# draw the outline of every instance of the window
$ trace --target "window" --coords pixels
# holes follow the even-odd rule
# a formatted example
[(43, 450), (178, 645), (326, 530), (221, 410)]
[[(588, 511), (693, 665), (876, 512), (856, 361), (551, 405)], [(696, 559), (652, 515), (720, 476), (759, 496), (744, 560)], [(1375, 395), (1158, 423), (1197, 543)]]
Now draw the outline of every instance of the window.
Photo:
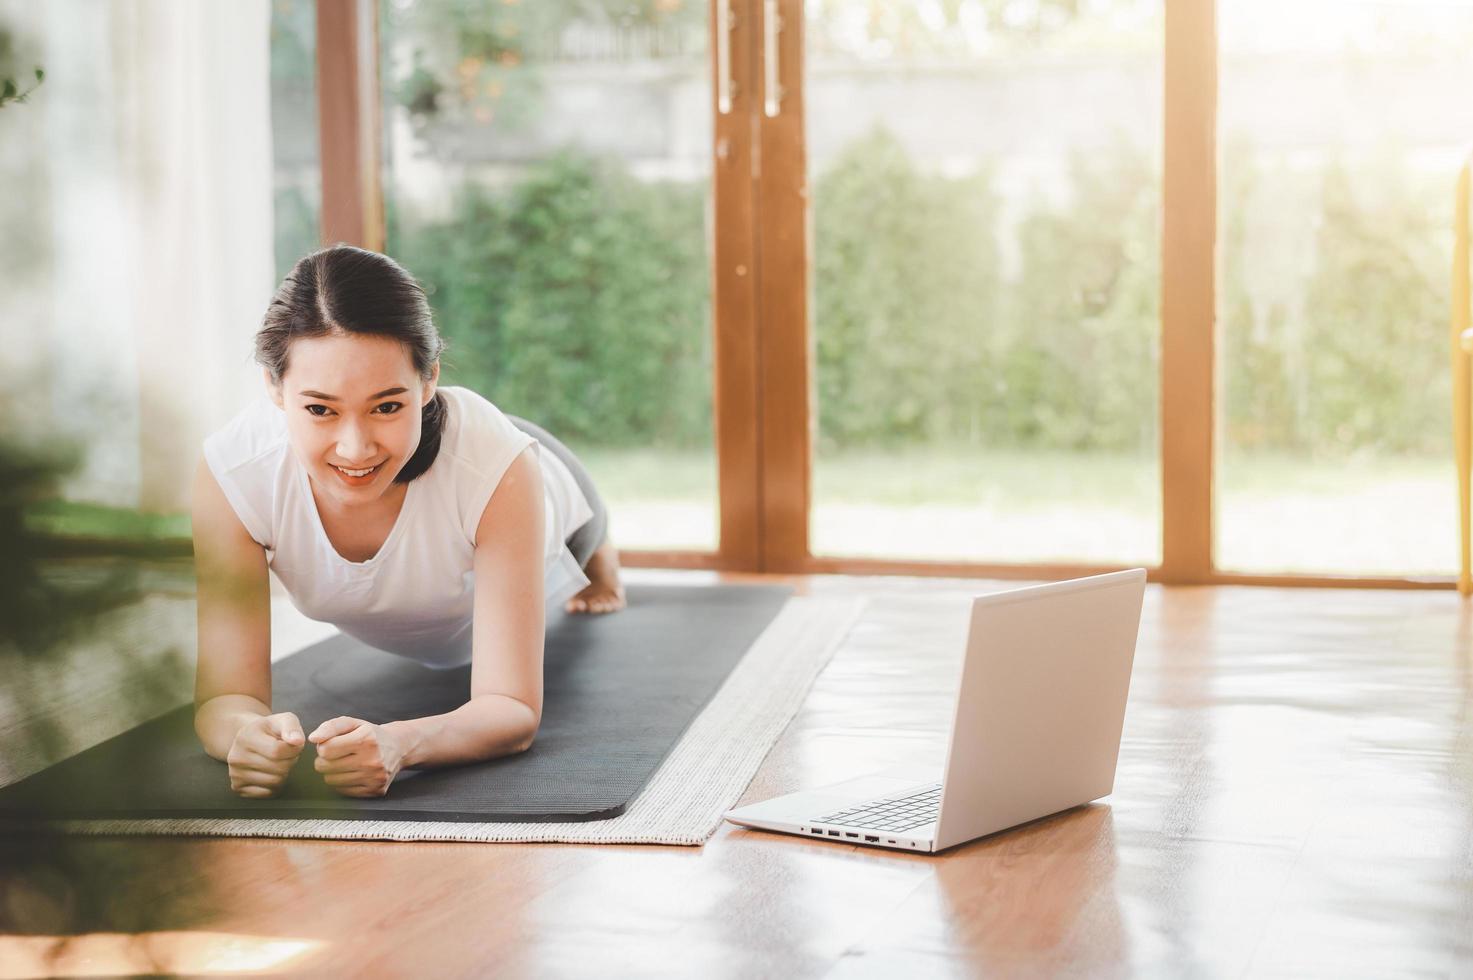
[(1456, 566), (1456, 491), (1451, 455), (1447, 328), (1451, 192), (1473, 125), (1472, 7), (1433, 2), (1382, 3), (1237, 0), (1219, 5), (1220, 59), (1219, 323), (1221, 446), (1218, 467), (1216, 565), (1233, 571), (1400, 575), (1450, 574)]
[(812, 549), (815, 554), (1002, 562), (1158, 563), (1161, 555), (1158, 399), (1161, 11), (1159, 2), (916, 5), (829, 1), (808, 4), (806, 99), (814, 232), (813, 277), (818, 429), (814, 466)]

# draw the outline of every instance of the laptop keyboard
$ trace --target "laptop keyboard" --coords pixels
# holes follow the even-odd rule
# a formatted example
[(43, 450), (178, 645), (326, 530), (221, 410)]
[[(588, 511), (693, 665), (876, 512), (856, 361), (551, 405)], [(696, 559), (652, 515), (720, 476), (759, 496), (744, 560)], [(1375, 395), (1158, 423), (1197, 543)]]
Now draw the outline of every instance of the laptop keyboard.
[(938, 814), (941, 784), (937, 783), (905, 797), (873, 801), (819, 818), (816, 822), (891, 832), (903, 832), (936, 820)]

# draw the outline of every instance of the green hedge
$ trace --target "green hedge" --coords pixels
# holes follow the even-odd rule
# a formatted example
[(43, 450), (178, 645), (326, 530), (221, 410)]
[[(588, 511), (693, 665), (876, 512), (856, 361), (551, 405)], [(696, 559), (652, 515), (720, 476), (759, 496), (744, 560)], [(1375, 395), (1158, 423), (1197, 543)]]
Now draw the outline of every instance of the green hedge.
[[(1442, 215), (1450, 206), (1451, 174), (1446, 186), (1415, 177), (1393, 152), (1351, 170), (1341, 159), (1311, 173), (1253, 164), (1246, 147), (1233, 145), (1225, 157), (1222, 331), (1226, 362), (1225, 393), (1230, 440), (1239, 445), (1332, 457), (1358, 452), (1444, 454), (1450, 443), (1450, 381), (1446, 363), (1450, 232)], [(1257, 252), (1275, 244), (1281, 250), (1265, 262)], [(1310, 207), (1275, 206), (1292, 195)]]
[(504, 195), (466, 186), (457, 196), (453, 222), (417, 225), (408, 217), (392, 216), (390, 251), (424, 283), (449, 346), (442, 367), (447, 381), (480, 390), (509, 412), (531, 419), (566, 440), (610, 446), (655, 443), (668, 446), (708, 445), (712, 426), (710, 312), (702, 192), (696, 185), (638, 183), (610, 162), (566, 153), (541, 162)]

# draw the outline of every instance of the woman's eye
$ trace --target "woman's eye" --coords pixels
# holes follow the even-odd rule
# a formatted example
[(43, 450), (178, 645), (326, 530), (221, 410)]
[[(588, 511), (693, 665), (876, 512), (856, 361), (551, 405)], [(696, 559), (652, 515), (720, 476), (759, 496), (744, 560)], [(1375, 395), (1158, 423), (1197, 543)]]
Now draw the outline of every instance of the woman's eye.
[(392, 410), (383, 412), (380, 414), (394, 414), (402, 408), (402, 403), (396, 402), (386, 402), (376, 406), (375, 410), (382, 408), (388, 408)]
[[(323, 417), (329, 410), (326, 405), (314, 404), (306, 406), (307, 411), (317, 417)], [(322, 412), (314, 411), (317, 409), (322, 409)]]

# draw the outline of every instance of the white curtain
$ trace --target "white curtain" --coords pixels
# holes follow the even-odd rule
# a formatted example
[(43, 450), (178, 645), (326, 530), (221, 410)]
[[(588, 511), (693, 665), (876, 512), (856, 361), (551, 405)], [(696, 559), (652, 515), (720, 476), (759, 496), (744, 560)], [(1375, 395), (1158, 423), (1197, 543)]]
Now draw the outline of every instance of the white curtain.
[(63, 0), (41, 4), (2, 0), (0, 28), (12, 34), (23, 65), (40, 64), (48, 76), (27, 103), (0, 108), (0, 180), (19, 193), (0, 207), (0, 217), (32, 245), (30, 259), (15, 263), (17, 239), (1, 244), (0, 361), (24, 394), (20, 424), (41, 438), (78, 440), (84, 447), (84, 464), (65, 486), (66, 497), (155, 511), (184, 510), (201, 439), (260, 390), (260, 374), (250, 361), (250, 342), (273, 288), (272, 159), (270, 120), (269, 0)]

